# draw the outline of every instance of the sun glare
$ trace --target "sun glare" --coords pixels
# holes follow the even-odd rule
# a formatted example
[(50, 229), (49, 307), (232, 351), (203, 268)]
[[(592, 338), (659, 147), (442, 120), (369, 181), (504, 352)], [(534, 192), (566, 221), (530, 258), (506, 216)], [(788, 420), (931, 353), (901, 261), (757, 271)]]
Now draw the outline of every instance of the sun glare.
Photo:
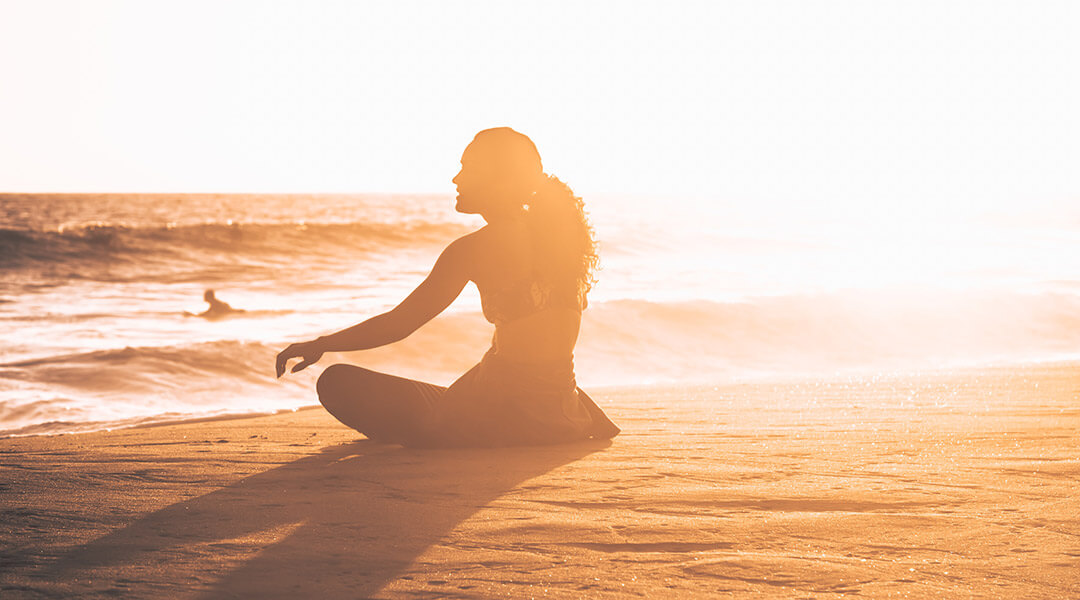
[(926, 5), (915, 11), (897, 2), (686, 2), (674, 7), (663, 3), (325, 2), (314, 8), (303, 2), (157, 3), (111, 1), (88, 4), (5, 2), (0, 27), (0, 73), (8, 91), (0, 99), (5, 136), (0, 149), (4, 191), (448, 192), (462, 146), (479, 129), (508, 124), (534, 137), (549, 168), (585, 193), (668, 194), (721, 214), (745, 204), (790, 214), (863, 216), (872, 221), (905, 216), (1062, 208), (1069, 198), (1080, 141), (1079, 90), (1063, 77), (1079, 59), (1074, 4), (1049, 2), (1030, 12), (1023, 3), (1003, 3), (990, 12), (974, 1)]
[(0, 508), (0, 597), (273, 598), (414, 597), (532, 598), (891, 597), (1066, 598), (1080, 591), (1077, 433), (1080, 429), (1080, 1), (1058, 0), (0, 0)]

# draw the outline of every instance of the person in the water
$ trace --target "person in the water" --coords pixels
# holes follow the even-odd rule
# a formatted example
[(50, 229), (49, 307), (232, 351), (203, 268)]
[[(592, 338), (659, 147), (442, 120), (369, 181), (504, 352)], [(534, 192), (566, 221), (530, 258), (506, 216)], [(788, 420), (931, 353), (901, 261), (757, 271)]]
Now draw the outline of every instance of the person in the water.
[(300, 358), (292, 373), (316, 363), (325, 352), (357, 351), (386, 345), (403, 339), (447, 308), (470, 281), (479, 288), (484, 316), (496, 327), (492, 345), (481, 361), (448, 388), (380, 373), (344, 363), (325, 368), (316, 385), (321, 404), (338, 420), (375, 440), (412, 446), (496, 446), (546, 444), (613, 437), (620, 431), (574, 381), (573, 353), (598, 258), (592, 229), (583, 210), (583, 202), (558, 178), (544, 173), (538, 150), (528, 137), (505, 126), (479, 132), (463, 153), (460, 172), (452, 179), (457, 188), (456, 211), (481, 215), (488, 225), (449, 244), (425, 280), (394, 309), (331, 335), (287, 346), (277, 357), (276, 370), (279, 377), (286, 371), (289, 359)]
[(228, 304), (222, 301), (217, 299), (213, 289), (207, 289), (204, 293), (204, 300), (210, 305), (204, 312), (196, 314), (190, 313), (186, 313), (187, 315), (200, 317), (210, 319), (217, 319), (232, 314), (246, 312), (241, 309), (235, 309)]

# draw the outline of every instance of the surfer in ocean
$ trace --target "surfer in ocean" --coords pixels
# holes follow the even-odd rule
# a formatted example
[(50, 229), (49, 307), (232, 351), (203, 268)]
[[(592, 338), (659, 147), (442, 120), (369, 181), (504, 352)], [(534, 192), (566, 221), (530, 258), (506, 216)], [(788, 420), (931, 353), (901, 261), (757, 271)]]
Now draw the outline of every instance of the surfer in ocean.
[(395, 308), (341, 331), (309, 341), (291, 344), (276, 357), (277, 376), (284, 374), (291, 359), (300, 358), (292, 373), (316, 363), (327, 352), (357, 351), (386, 345), (403, 339), (447, 308), (470, 281), (480, 292), (484, 316), (496, 327), (492, 345), (481, 361), (447, 388), (344, 364), (331, 365), (321, 375), (316, 386), (321, 404), (338, 420), (377, 441), (427, 447), (497, 446), (546, 444), (613, 437), (619, 430), (576, 383), (572, 356), (598, 259), (595, 240), (581, 201), (564, 182), (544, 172), (539, 154), (530, 138), (505, 126), (479, 132), (463, 153), (460, 172), (452, 179), (457, 188), (456, 211), (483, 216), (486, 226), (451, 243), (441, 254), (427, 278)]
[(208, 319), (217, 319), (233, 314), (245, 312), (243, 309), (236, 309), (232, 307), (227, 303), (217, 299), (214, 289), (207, 289), (204, 293), (204, 301), (208, 303), (208, 307), (204, 312), (196, 314), (195, 313), (185, 312), (185, 316), (191, 316), (200, 317)]

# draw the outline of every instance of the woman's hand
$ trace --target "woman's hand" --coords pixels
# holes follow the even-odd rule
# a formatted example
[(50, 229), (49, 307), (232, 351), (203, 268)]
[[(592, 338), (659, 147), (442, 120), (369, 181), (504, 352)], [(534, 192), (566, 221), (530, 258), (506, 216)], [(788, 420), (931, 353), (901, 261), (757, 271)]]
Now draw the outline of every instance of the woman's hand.
[(288, 360), (292, 358), (301, 357), (302, 361), (292, 367), (291, 372), (295, 373), (304, 369), (314, 364), (320, 359), (324, 352), (317, 339), (309, 342), (295, 343), (290, 345), (277, 355), (276, 364), (276, 374), (279, 379), (285, 372)]

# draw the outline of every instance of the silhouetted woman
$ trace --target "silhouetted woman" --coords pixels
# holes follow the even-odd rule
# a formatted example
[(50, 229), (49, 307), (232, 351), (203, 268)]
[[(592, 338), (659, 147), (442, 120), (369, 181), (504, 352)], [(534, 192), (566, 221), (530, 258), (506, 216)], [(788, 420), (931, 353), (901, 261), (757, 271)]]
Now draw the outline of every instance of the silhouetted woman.
[(620, 431), (575, 383), (572, 358), (597, 259), (596, 245), (580, 199), (560, 180), (544, 173), (536, 147), (527, 136), (505, 127), (480, 131), (463, 153), (460, 172), (453, 179), (458, 191), (456, 211), (481, 215), (488, 225), (449, 244), (425, 280), (394, 309), (336, 333), (288, 347), (277, 356), (277, 375), (284, 373), (289, 358), (302, 357), (293, 372), (315, 363), (326, 352), (370, 349), (399, 341), (436, 316), (454, 301), (470, 280), (480, 291), (484, 316), (496, 327), (492, 345), (480, 363), (447, 388), (340, 363), (326, 368), (316, 384), (321, 403), (336, 419), (375, 440), (412, 446), (496, 446), (546, 444), (615, 436)]

